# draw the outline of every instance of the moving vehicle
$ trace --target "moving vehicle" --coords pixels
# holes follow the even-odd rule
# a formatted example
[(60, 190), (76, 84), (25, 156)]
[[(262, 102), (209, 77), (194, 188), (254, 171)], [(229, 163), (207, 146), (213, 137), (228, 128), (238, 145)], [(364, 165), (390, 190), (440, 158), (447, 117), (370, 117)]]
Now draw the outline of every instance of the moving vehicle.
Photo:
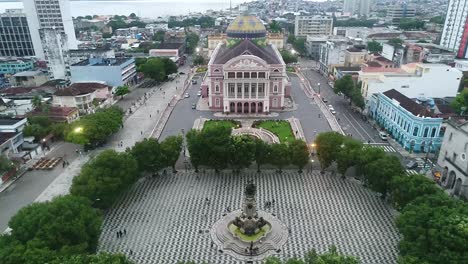
[(415, 169), (419, 167), (419, 165), (417, 161), (413, 160), (409, 161), (405, 166), (406, 169)]
[(197, 96), (201, 96), (201, 91), (198, 91), (197, 94)]
[(189, 93), (185, 93), (184, 97), (187, 98), (191, 97), (190, 96)]
[(194, 103), (192, 103), (192, 109), (196, 109), (196, 104)]
[(381, 139), (386, 141), (387, 139), (388, 141), (388, 134), (382, 131), (380, 133), (379, 131), (379, 136)]
[(197, 80), (196, 79), (192, 79), (192, 85), (197, 84)]
[(325, 104), (326, 103), (329, 101), (325, 98), (322, 98), (322, 100)]

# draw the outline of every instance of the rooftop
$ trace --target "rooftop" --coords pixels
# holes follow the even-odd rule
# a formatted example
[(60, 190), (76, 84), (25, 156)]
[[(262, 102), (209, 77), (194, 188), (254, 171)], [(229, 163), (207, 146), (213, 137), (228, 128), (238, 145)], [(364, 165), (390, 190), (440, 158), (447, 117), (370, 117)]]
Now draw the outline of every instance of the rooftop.
[(117, 66), (122, 64), (133, 58), (112, 58), (108, 59), (100, 58), (92, 58), (90, 59), (86, 59), (77, 63), (76, 63), (71, 66)]
[(352, 48), (348, 48), (347, 51), (352, 52), (367, 52), (365, 51), (367, 50), (354, 47), (350, 47)]
[[(74, 84), (71, 86), (57, 90), (54, 94), (54, 95), (59, 96), (75, 96), (80, 95), (93, 93), (96, 89), (97, 88), (101, 88), (103, 87), (98, 87), (91, 85), (93, 83), (79, 83), (78, 85)], [(102, 85), (98, 83), (94, 84), (100, 85)]]
[(179, 49), (185, 44), (183, 43), (162, 43), (162, 45), (161, 43), (157, 49)]
[(422, 117), (423, 116), (427, 117), (431, 117), (432, 115), (425, 107), (417, 103), (411, 99), (402, 94), (396, 90), (392, 89), (383, 93), (387, 98), (393, 99), (399, 102), (401, 107), (402, 107), (414, 115)]
[(13, 125), (25, 119), (23, 118), (0, 118), (0, 126), (8, 126)]
[(239, 43), (233, 47), (227, 48), (226, 44), (222, 45), (214, 60), (213, 64), (224, 64), (231, 59), (241, 55), (250, 54), (258, 57), (264, 60), (269, 64), (281, 64), (281, 59), (277, 55), (274, 49), (269, 44), (265, 47), (260, 47), (255, 44), (249, 40), (244, 40)]
[(66, 121), (66, 118), (70, 115), (78, 111), (78, 108), (74, 107), (66, 107), (50, 106), (48, 110), (49, 111), (44, 111), (43, 112), (41, 108), (36, 108), (30, 112), (29, 111), (28, 116), (46, 116), (53, 120), (54, 121)]
[(356, 72), (361, 70), (361, 67), (360, 66), (350, 67), (343, 66), (339, 66), (334, 68), (338, 69), (336, 70), (345, 71), (356, 71)]
[(16, 136), (19, 133), (13, 132), (2, 132), (4, 133), (0, 133), (0, 145), (4, 143), (10, 139)]
[(43, 73), (40, 71), (22, 71), (24, 72), (20, 72), (13, 75), (15, 77), (31, 77), (40, 75)]

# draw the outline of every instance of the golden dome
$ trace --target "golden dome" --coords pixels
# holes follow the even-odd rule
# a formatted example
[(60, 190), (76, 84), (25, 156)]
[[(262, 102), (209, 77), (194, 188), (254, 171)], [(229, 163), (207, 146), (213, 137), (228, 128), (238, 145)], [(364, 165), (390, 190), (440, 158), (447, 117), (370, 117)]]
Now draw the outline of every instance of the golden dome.
[(233, 38), (249, 39), (262, 38), (266, 37), (266, 29), (262, 22), (256, 17), (252, 15), (242, 15), (244, 16), (239, 16), (234, 19), (227, 28), (226, 32), (228, 37)]

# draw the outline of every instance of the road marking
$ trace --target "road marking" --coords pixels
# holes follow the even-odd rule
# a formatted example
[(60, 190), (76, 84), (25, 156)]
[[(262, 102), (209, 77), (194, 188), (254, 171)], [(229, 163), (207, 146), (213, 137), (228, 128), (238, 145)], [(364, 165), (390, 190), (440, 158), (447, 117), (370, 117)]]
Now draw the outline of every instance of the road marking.
[(348, 120), (351, 126), (355, 128), (356, 132), (360, 135), (363, 140), (367, 140), (365, 138), (359, 131), (352, 123), (351, 120), (348, 119), (344, 113), (342, 113), (344, 117)]
[(372, 136), (368, 134), (365, 128), (361, 126), (357, 120), (350, 114), (351, 118), (355, 121), (356, 121), (356, 123), (370, 139), (372, 142), (376, 142), (375, 141)]

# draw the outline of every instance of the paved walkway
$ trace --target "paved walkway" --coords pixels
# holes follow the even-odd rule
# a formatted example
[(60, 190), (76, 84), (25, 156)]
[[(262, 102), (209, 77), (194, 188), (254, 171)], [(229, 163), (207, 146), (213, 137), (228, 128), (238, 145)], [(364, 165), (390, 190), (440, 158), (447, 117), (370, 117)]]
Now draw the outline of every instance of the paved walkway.
[[(342, 252), (359, 257), (362, 264), (395, 264), (397, 257), (399, 236), (393, 221), (393, 210), (376, 194), (365, 188), (358, 182), (327, 174), (323, 175), (316, 171), (300, 174), (295, 170), (286, 170), (281, 174), (265, 170), (258, 174), (255, 170), (234, 174), (227, 170), (217, 173), (211, 170), (197, 174), (180, 172), (176, 174), (141, 180), (122, 196), (113, 208), (109, 209), (105, 217), (100, 238), (99, 251), (122, 252), (137, 264), (154, 263), (176, 263), (180, 261), (232, 264), (240, 262), (225, 254), (220, 253), (215, 246), (211, 247), (211, 240), (209, 231), (214, 223), (221, 218), (224, 211), (229, 207), (235, 210), (241, 207), (243, 191), (246, 181), (252, 178), (257, 185), (257, 202), (259, 209), (275, 214), (291, 231), (288, 241), (279, 254), (280, 258), (291, 257), (301, 257), (309, 250), (314, 248), (319, 252), (324, 252), (332, 244), (336, 245)], [(120, 238), (116, 238), (116, 232), (125, 228), (127, 235)], [(264, 208), (265, 201), (276, 200), (271, 208)], [(128, 254), (131, 249), (133, 254)]]

